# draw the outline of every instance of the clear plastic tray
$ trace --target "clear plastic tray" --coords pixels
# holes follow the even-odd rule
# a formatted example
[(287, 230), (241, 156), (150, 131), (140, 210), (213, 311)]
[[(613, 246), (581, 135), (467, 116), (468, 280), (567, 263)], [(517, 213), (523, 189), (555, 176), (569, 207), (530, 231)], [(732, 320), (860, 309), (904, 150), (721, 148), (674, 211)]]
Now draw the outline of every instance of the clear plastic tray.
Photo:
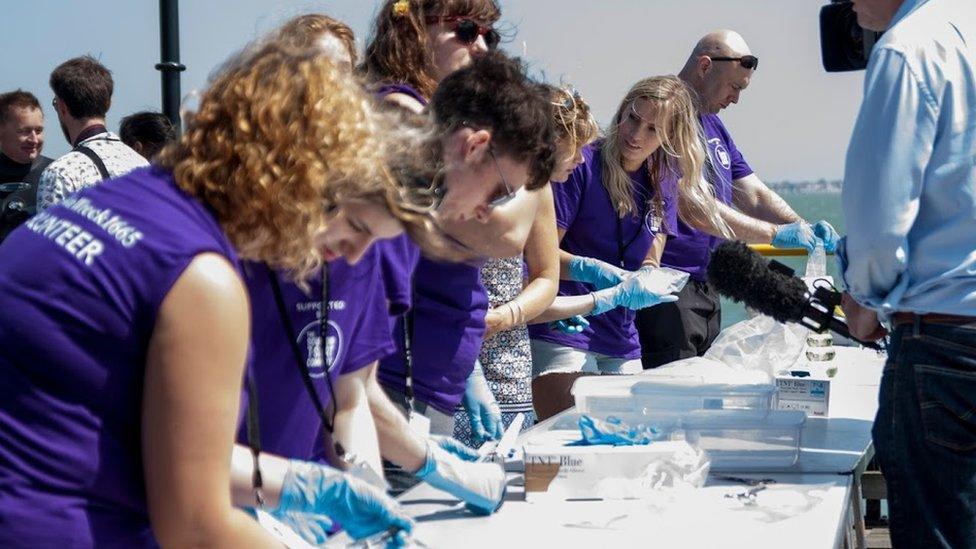
[(732, 385), (728, 384), (699, 384), (689, 383), (683, 380), (655, 381), (645, 380), (633, 385), (631, 389), (633, 411), (646, 414), (661, 413), (685, 413), (700, 410), (733, 410), (750, 413), (758, 419), (764, 417), (772, 407), (772, 402), (777, 390), (773, 384)]
[[(799, 458), (802, 428), (807, 416), (803, 411), (788, 411), (770, 410), (764, 417), (758, 418), (749, 410), (708, 410), (687, 413), (679, 416), (669, 413), (647, 415), (643, 414), (589, 414), (605, 419), (607, 415), (612, 415), (633, 426), (639, 424), (652, 425), (662, 433), (662, 441), (674, 441), (683, 440), (706, 451), (711, 462), (713, 471), (722, 472), (775, 471), (791, 469)], [(569, 431), (578, 430), (580, 413), (563, 414), (549, 426), (547, 430)]]
[(776, 389), (773, 384), (703, 384), (701, 378), (695, 375), (683, 376), (678, 375), (671, 377), (656, 377), (652, 380), (642, 376), (588, 376), (579, 378), (572, 387), (577, 412), (600, 415), (613, 414), (672, 414), (681, 415), (698, 410), (725, 410), (748, 411), (757, 418), (765, 416), (771, 408)]
[(685, 440), (704, 449), (711, 460), (713, 471), (735, 472), (742, 471), (769, 471), (791, 468), (796, 462), (800, 454), (801, 432), (807, 416), (804, 412), (771, 410), (763, 419), (708, 412), (694, 412), (681, 419)]

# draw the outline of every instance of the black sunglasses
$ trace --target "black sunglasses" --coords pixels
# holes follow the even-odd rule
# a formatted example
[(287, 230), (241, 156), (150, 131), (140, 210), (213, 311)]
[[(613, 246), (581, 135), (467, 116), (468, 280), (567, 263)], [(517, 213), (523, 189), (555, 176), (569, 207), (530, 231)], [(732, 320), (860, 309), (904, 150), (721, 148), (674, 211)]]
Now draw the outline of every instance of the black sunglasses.
[(473, 44), (479, 36), (483, 36), (486, 45), (489, 50), (494, 50), (500, 42), (501, 38), (499, 33), (492, 28), (483, 26), (471, 19), (466, 17), (427, 17), (427, 24), (443, 23), (452, 25), (451, 28), (458, 40), (467, 45)]
[(729, 61), (738, 62), (743, 67), (747, 69), (758, 69), (759, 60), (758, 57), (751, 55), (746, 55), (739, 57), (708, 57), (713, 61)]

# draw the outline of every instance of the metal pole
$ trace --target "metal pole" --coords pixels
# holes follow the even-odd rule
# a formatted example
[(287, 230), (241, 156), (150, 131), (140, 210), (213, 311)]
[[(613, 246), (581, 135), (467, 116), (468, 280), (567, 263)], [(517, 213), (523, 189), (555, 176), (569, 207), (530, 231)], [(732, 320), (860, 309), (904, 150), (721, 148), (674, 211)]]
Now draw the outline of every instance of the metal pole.
[(162, 111), (171, 121), (179, 134), (181, 130), (179, 110), (181, 97), (181, 78), (180, 73), (187, 68), (180, 63), (179, 34), (178, 0), (160, 0), (160, 36), (161, 62), (154, 67), (161, 72)]

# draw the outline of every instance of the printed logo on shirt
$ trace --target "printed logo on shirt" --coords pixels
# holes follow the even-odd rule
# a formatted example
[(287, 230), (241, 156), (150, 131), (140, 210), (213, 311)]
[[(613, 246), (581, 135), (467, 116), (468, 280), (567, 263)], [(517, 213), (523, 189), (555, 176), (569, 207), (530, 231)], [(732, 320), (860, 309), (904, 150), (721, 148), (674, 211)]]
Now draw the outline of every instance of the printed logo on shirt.
[(712, 161), (720, 165), (727, 170), (731, 168), (731, 160), (730, 155), (725, 147), (724, 143), (718, 138), (708, 139), (709, 149), (712, 154)]
[(322, 355), (323, 350), (328, 359), (328, 364), (330, 368), (338, 363), (342, 356), (344, 340), (342, 330), (335, 321), (329, 319), (325, 344), (321, 345), (321, 320), (317, 319), (304, 327), (298, 337), (299, 347), (304, 346), (307, 357), (306, 361), (311, 377), (316, 378), (324, 377), (327, 371)]

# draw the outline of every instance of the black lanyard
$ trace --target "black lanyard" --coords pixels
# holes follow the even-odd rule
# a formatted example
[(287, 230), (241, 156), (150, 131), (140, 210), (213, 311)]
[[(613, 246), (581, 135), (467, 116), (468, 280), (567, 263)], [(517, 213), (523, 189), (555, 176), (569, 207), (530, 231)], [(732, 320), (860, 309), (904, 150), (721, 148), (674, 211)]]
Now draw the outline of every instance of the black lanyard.
[[(334, 413), (331, 421), (327, 416), (324, 405), (314, 386), (307, 363), (298, 345), (297, 336), (289, 313), (284, 300), (277, 274), (273, 270), (269, 270), (269, 276), (282, 325), (306, 389), (327, 432), (331, 434), (334, 430)], [(331, 366), (325, 343), (328, 330), (329, 309), (328, 286), (328, 270), (327, 265), (323, 264), (321, 271), (320, 318), (319, 330), (318, 351), (324, 365), (326, 384), (335, 407), (335, 395), (330, 376)]]
[[(334, 430), (334, 418), (330, 421), (325, 412), (325, 408), (313, 384), (307, 363), (303, 358), (297, 343), (297, 336), (285, 305), (277, 274), (269, 268), (269, 277), (281, 321), (307, 391), (311, 398), (318, 414), (329, 434)], [(246, 414), (246, 424), (248, 443), (253, 457), (252, 486), (258, 506), (263, 507), (264, 503), (263, 490), (263, 479), (259, 464), (259, 455), (261, 451), (261, 442), (259, 421), (258, 396), (253, 372), (249, 371), (247, 377), (248, 408)], [(321, 270), (322, 288), (320, 299), (320, 322), (318, 350), (324, 365), (326, 381), (331, 397), (335, 404), (335, 395), (329, 375), (331, 367), (326, 351), (325, 340), (328, 329), (328, 268), (324, 263)], [(337, 441), (335, 447), (337, 455), (341, 458), (345, 453)]]
[(416, 293), (414, 289), (413, 281), (411, 276), (411, 303), (410, 308), (404, 315), (403, 331), (404, 343), (405, 374), (405, 390), (404, 392), (408, 408), (408, 412), (413, 412), (414, 408), (414, 396), (412, 375), (413, 367), (412, 341), (414, 333), (415, 320), (414, 309), (416, 305)]

